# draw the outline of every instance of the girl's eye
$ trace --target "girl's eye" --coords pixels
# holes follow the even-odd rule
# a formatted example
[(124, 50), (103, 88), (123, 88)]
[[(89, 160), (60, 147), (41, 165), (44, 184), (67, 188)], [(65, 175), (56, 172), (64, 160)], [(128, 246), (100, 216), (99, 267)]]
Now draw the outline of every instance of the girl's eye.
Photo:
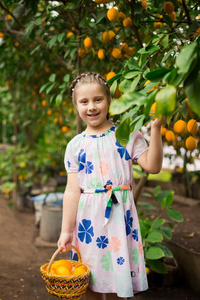
[(102, 99), (98, 98), (97, 97), (96, 102), (100, 102), (101, 100)]

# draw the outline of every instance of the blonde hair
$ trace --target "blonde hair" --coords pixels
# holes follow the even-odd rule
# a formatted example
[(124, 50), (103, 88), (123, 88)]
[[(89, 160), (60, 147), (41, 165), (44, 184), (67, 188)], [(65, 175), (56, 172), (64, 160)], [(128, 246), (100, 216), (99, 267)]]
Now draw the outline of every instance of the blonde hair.
[(72, 81), (70, 88), (70, 93), (74, 104), (76, 103), (75, 98), (75, 92), (76, 88), (82, 84), (90, 84), (95, 83), (100, 84), (103, 88), (107, 96), (109, 102), (111, 100), (111, 96), (109, 87), (106, 81), (102, 76), (97, 73), (83, 73), (79, 75)]

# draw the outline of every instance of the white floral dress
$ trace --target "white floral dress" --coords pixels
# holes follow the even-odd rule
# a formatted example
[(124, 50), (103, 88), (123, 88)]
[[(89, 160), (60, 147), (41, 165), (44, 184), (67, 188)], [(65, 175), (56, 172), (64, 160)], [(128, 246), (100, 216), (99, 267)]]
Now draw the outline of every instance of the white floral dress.
[[(95, 192), (95, 190), (102, 190), (107, 183), (113, 187), (132, 184), (132, 161), (137, 161), (138, 157), (148, 149), (148, 148), (140, 132), (133, 132), (130, 136), (129, 141), (126, 148), (118, 143), (115, 136), (115, 125), (104, 134), (100, 135), (85, 135), (84, 132), (76, 136), (68, 143), (65, 155), (65, 166), (68, 173), (73, 172), (77, 172), (79, 185), (82, 191), (87, 193), (82, 193), (79, 202), (75, 228), (74, 233), (73, 243), (80, 251), (83, 263), (87, 264), (91, 272), (90, 287), (93, 291), (101, 293), (115, 293), (120, 297), (133, 297), (133, 291), (142, 291), (148, 288), (138, 217), (134, 203), (132, 190), (114, 191), (118, 203), (112, 205), (109, 219), (105, 222), (105, 213), (109, 195), (105, 192)], [(75, 252), (71, 254), (71, 259), (77, 259), (77, 255)]]

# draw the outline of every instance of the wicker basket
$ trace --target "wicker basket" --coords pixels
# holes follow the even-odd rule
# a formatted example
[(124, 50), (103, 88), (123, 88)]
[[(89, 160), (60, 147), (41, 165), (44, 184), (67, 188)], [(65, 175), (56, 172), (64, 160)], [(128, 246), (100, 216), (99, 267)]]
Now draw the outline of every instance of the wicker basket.
[(50, 270), (53, 262), (58, 253), (62, 251), (61, 250), (60, 248), (56, 250), (51, 259), (50, 262), (45, 264), (40, 267), (40, 271), (42, 275), (42, 277), (45, 283), (47, 291), (51, 294), (58, 297), (58, 298), (67, 299), (81, 299), (84, 295), (88, 286), (89, 283), (90, 271), (87, 265), (83, 264), (81, 261), (81, 256), (79, 250), (74, 246), (71, 247), (77, 252), (78, 257), (78, 261), (69, 260), (73, 267), (85, 266), (86, 271), (80, 275), (75, 276), (75, 275), (62, 276), (60, 275), (53, 275)]

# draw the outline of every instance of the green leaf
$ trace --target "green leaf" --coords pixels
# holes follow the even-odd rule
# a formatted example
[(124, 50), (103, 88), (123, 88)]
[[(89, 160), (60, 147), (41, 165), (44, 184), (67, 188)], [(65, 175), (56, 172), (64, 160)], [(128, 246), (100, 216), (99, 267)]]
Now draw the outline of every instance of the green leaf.
[(50, 40), (47, 44), (50, 49), (51, 49), (54, 44), (56, 43), (57, 39), (57, 35), (55, 35), (55, 37), (54, 35), (52, 39), (50, 39)]
[(169, 241), (172, 237), (172, 233), (171, 229), (165, 226), (161, 226), (160, 228), (161, 232), (165, 238), (167, 238)]
[(146, 239), (144, 240), (152, 243), (161, 242), (163, 239), (163, 237), (160, 231), (156, 230), (151, 230)]
[(55, 85), (55, 83), (52, 83), (46, 90), (46, 94), (49, 94), (54, 87)]
[(159, 259), (165, 256), (164, 251), (159, 247), (155, 246), (151, 246), (147, 251), (146, 256), (146, 258), (150, 260), (154, 260)]
[(107, 83), (108, 85), (112, 85), (113, 82), (121, 77), (123, 75), (120, 73), (116, 75), (107, 81)]
[(151, 46), (147, 46), (146, 48), (142, 48), (137, 52), (140, 54), (152, 53), (160, 49), (161, 48), (155, 45), (149, 45)]
[(166, 274), (168, 273), (167, 269), (163, 263), (159, 260), (148, 260), (147, 263), (150, 269), (155, 272), (161, 274)]
[(112, 84), (110, 88), (110, 92), (112, 96), (113, 96), (116, 90), (117, 86), (117, 80), (115, 80)]
[(172, 85), (168, 85), (159, 91), (158, 91), (155, 97), (155, 101), (157, 102), (156, 112), (156, 116), (159, 118), (163, 117), (164, 116), (168, 116), (172, 114), (174, 112), (176, 104), (176, 87)]
[(165, 37), (161, 40), (160, 45), (164, 46), (163, 47), (163, 48), (167, 48), (167, 47), (169, 43), (169, 35), (165, 35)]
[(165, 62), (171, 55), (173, 52), (174, 54), (174, 49), (169, 50), (167, 53), (166, 52), (161, 62)]
[(44, 19), (45, 18), (37, 18), (34, 22), (36, 26), (40, 25)]
[(194, 73), (192, 72), (189, 77), (186, 81), (184, 85), (186, 89), (186, 94), (189, 100), (189, 103), (194, 112), (199, 116), (200, 116), (200, 106), (199, 102), (200, 88), (200, 74), (196, 75), (196, 77), (193, 76)]
[(134, 125), (134, 129), (136, 132), (140, 130), (143, 125), (144, 119), (145, 119), (145, 115), (141, 115), (139, 116), (138, 117), (137, 122), (133, 121), (132, 123), (131, 121), (131, 126), (134, 122), (135, 124)]
[(110, 113), (114, 115), (116, 114), (120, 114), (124, 112), (134, 105), (140, 105), (140, 106), (145, 103), (146, 99), (140, 92), (130, 92), (122, 95), (122, 96), (117, 99), (112, 101), (109, 109)]
[(127, 63), (129, 69), (132, 70), (137, 71), (141, 71), (141, 69), (137, 63), (133, 58), (130, 58)]
[(54, 73), (50, 75), (49, 80), (50, 82), (54, 83), (56, 78), (56, 74)]
[(157, 229), (161, 227), (161, 224), (162, 226), (165, 222), (165, 220), (163, 219), (155, 219), (152, 223), (151, 229), (152, 228), (153, 229)]
[(123, 75), (125, 77), (123, 78), (130, 79), (142, 73), (141, 71), (128, 71), (127, 73)]
[(62, 33), (58, 35), (57, 39), (60, 44), (62, 42), (64, 37), (65, 37), (66, 34), (64, 33)]
[(159, 193), (161, 189), (161, 185), (160, 187), (159, 185), (155, 187), (153, 191), (153, 195), (156, 197)]
[(178, 73), (187, 73), (189, 70), (192, 63), (194, 59), (194, 55), (196, 47), (197, 47), (197, 43), (195, 41), (188, 46), (184, 47), (176, 59), (176, 64), (179, 69)]
[(160, 68), (162, 69), (157, 69), (146, 74), (146, 78), (149, 80), (154, 81), (154, 80), (158, 80), (162, 79), (164, 75), (171, 71), (171, 69), (165, 68)]
[(138, 75), (133, 81), (131, 85), (131, 91), (134, 91), (137, 86), (138, 82), (139, 83), (141, 75)]
[(41, 87), (39, 91), (39, 93), (42, 93), (50, 84), (51, 86), (51, 82), (48, 82), (43, 85)]
[(156, 246), (159, 246), (157, 247), (161, 248), (165, 255), (165, 257), (172, 258), (173, 256), (172, 252), (170, 251), (168, 247), (167, 247), (161, 243), (157, 243)]
[(121, 144), (119, 145), (126, 146), (129, 140), (130, 130), (130, 118), (127, 119), (118, 126), (116, 130), (116, 137), (117, 141)]
[(96, 24), (97, 24), (106, 16), (107, 10), (101, 10), (103, 11), (98, 11), (98, 14), (96, 20)]
[(55, 101), (57, 105), (60, 105), (61, 104), (63, 99), (63, 95), (62, 94), (58, 94), (56, 97)]
[(119, 85), (119, 90), (123, 93), (124, 93), (131, 90), (131, 86), (132, 82), (133, 81), (129, 80), (126, 79), (122, 81)]
[(68, 74), (66, 74), (63, 79), (64, 82), (68, 83), (70, 78), (70, 75)]
[(182, 222), (184, 219), (181, 213), (178, 211), (172, 208), (168, 208), (167, 211), (166, 210), (168, 216), (173, 220), (178, 222)]

